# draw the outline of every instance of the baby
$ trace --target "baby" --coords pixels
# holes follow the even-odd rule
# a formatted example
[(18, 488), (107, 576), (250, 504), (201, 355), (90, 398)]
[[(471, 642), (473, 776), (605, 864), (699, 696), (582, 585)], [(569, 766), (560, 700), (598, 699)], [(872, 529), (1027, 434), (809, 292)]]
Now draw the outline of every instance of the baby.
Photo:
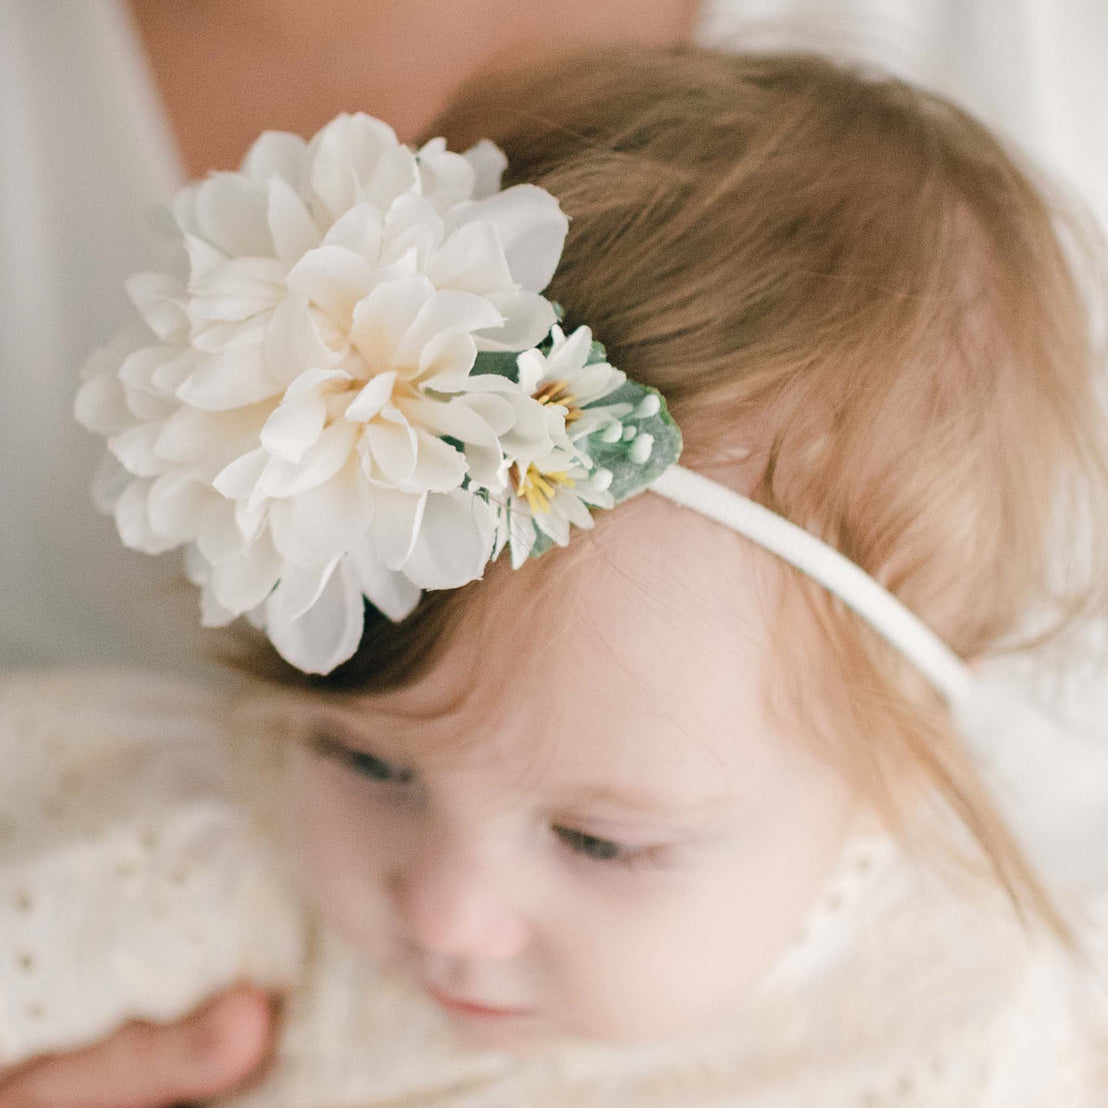
[[(433, 130), (449, 147), (478, 142), (462, 160), (434, 142), (420, 150), (420, 196), (403, 192), (411, 158), (365, 116), (338, 121), (309, 148), (281, 135), (257, 144), (240, 177), (216, 178), (178, 203), (191, 279), (131, 286), (149, 331), (99, 357), (77, 414), (108, 435), (124, 471), (109, 499), (125, 542), (153, 552), (186, 543), (210, 624), (247, 612), (272, 643), (238, 661), (262, 680), (225, 724), (240, 795), (268, 846), (231, 819), (221, 849), (240, 851), (205, 921), (236, 933), (212, 991), (239, 976), (288, 990), (287, 1024), (272, 1074), (242, 1105), (882, 1104), (1091, 1105), (1107, 1094), (1104, 1007), (1073, 967), (1101, 942), (1091, 895), (1077, 917), (998, 809), (960, 706), (971, 664), (1043, 643), (1105, 612), (1108, 446), (1089, 311), (1078, 283), (1081, 234), (988, 131), (938, 97), (801, 56), (734, 57), (684, 50), (604, 53), (468, 90)], [(813, 566), (697, 501), (687, 469), (770, 510), (826, 543)], [(943, 641), (891, 633), (873, 594), (893, 595)], [(127, 998), (118, 1016), (177, 1016), (199, 997), (196, 977), (163, 1004)], [(834, 584), (832, 547), (884, 588)], [(290, 862), (296, 895), (258, 876), (273, 848)]]

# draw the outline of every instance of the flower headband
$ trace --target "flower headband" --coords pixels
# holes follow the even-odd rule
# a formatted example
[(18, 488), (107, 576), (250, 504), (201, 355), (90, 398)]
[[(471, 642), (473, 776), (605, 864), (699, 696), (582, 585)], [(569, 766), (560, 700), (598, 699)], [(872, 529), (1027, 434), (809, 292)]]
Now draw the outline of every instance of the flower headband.
[(95, 484), (97, 504), (114, 515), (124, 545), (153, 554), (184, 546), (189, 577), (200, 589), (203, 624), (216, 627), (246, 614), (288, 662), (308, 673), (326, 673), (354, 654), (362, 635), (365, 599), (396, 621), (413, 611), (424, 589), (456, 588), (479, 577), (507, 546), (513, 567), (569, 539), (571, 526), (591, 528), (593, 508), (608, 508), (647, 488), (736, 529), (818, 580), (868, 619), (954, 700), (971, 680), (961, 660), (877, 582), (815, 537), (738, 494), (676, 465), (682, 440), (661, 396), (609, 365), (587, 327), (563, 334), (557, 307), (541, 295), (558, 263), (569, 223), (552, 195), (531, 184), (500, 188), (505, 156), (487, 140), (458, 155), (437, 138), (413, 152), (382, 121), (360, 114), (339, 116), (307, 143), (295, 135), (269, 131), (254, 144), (238, 173), (217, 173), (180, 191), (172, 207), (187, 277), (140, 273), (126, 287), (143, 321), (91, 356), (75, 403), (78, 421), (106, 437), (110, 454)]

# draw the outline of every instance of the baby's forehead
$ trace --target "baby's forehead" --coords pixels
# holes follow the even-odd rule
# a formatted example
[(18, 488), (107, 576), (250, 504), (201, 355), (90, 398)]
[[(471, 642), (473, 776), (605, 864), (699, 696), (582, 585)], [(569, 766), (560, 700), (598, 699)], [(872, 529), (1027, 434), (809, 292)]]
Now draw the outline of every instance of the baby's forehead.
[(649, 776), (696, 777), (733, 747), (732, 735), (752, 747), (766, 727), (762, 705), (763, 662), (771, 628), (775, 581), (749, 544), (716, 524), (647, 494), (601, 517), (595, 530), (515, 571), (498, 563), (464, 612), (436, 662), (414, 684), (361, 702), (372, 727), (428, 754), (478, 764), (492, 757), (507, 762), (524, 753), (532, 771), (542, 765), (556, 774), (571, 773), (584, 760), (606, 776), (627, 776), (626, 764), (648, 759)]

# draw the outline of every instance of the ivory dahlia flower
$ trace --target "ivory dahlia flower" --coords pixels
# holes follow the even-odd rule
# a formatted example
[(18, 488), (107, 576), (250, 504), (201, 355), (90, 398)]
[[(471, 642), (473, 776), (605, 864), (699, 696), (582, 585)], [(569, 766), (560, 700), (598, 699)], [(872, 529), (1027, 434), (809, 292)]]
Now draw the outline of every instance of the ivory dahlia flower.
[(248, 613), (288, 661), (307, 672), (325, 673), (354, 653), (362, 633), (364, 596), (395, 620), (413, 609), (423, 588), (453, 588), (480, 576), (493, 550), (497, 522), (494, 506), (510, 494), (509, 473), (518, 460), (548, 457), (565, 433), (562, 415), (507, 377), (474, 371), (480, 351), (528, 351), (548, 334), (556, 315), (541, 294), (558, 263), (568, 224), (554, 197), (529, 184), (498, 191), (504, 158), (489, 142), (457, 155), (438, 139), (414, 153), (377, 119), (342, 115), (309, 141), (274, 131), (259, 138), (237, 173), (219, 173), (181, 191), (172, 210), (187, 262), (187, 275), (141, 274), (128, 283), (129, 294), (144, 321), (90, 358), (75, 409), (84, 426), (107, 435), (112, 461), (98, 481), (98, 501), (114, 514), (124, 544), (153, 554), (184, 546), (188, 571), (202, 591), (203, 621), (216, 626)]

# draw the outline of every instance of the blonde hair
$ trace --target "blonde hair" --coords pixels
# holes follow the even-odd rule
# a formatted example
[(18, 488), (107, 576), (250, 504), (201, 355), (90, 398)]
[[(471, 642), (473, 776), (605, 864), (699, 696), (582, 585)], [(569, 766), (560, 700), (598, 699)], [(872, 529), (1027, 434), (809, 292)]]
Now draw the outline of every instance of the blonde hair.
[[(1104, 610), (1106, 586), (1089, 568), (1108, 565), (1108, 455), (1090, 318), (1071, 260), (1084, 233), (1075, 221), (1065, 230), (1026, 170), (983, 126), (949, 103), (897, 80), (869, 77), (810, 56), (732, 56), (684, 48), (611, 50), (472, 85), (431, 129), (457, 148), (487, 136), (508, 154), (507, 183), (534, 182), (555, 195), (572, 220), (562, 262), (546, 295), (564, 306), (569, 327), (588, 323), (616, 366), (665, 394), (686, 439), (685, 465), (709, 470), (825, 540), (885, 584), (966, 659), (1042, 641), (1083, 614)], [(990, 802), (942, 704), (913, 669), (835, 598), (790, 570), (776, 635), (775, 701), (783, 700), (896, 824), (906, 796), (932, 792), (954, 809), (1019, 907), (1064, 930), (1059, 915)], [(465, 605), (466, 591), (432, 598), (400, 629), (372, 622), (358, 655), (328, 684), (366, 687), (403, 680), (428, 659), (426, 647)]]

